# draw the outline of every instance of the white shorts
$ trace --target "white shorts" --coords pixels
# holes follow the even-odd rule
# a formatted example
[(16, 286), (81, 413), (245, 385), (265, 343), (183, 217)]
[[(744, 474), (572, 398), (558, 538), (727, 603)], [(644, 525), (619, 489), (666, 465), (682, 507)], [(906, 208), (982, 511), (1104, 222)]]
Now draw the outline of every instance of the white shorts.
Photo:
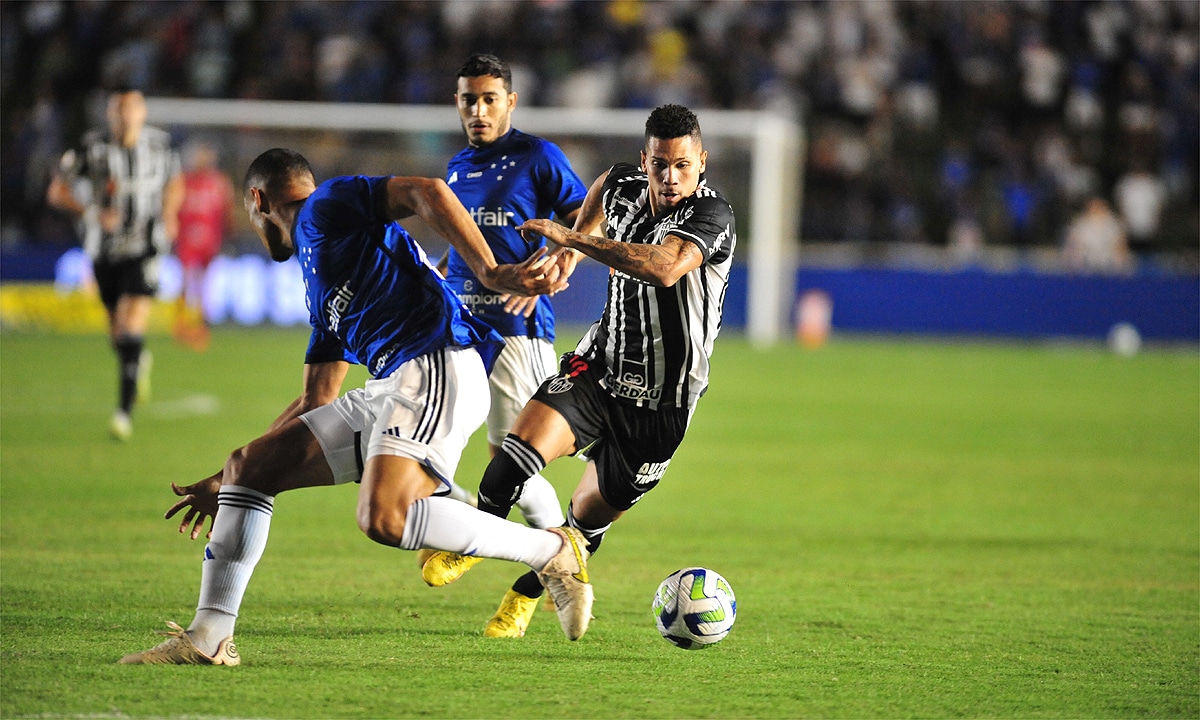
[(491, 445), (500, 446), (523, 408), (544, 380), (557, 372), (558, 360), (553, 343), (543, 338), (533, 338), (525, 336), (504, 337), (506, 344), (496, 361), (490, 376), (491, 398), (491, 408), (487, 420), (487, 430), (488, 440)]
[(366, 381), (365, 387), (352, 390), (330, 404), (315, 409), (300, 416), (319, 442), (336, 484), (360, 481), (365, 461), (376, 455), (391, 455), (411, 458), (419, 462), (449, 490), (462, 453), (471, 435), (484, 423), (489, 407), (488, 381), (480, 355), (472, 348), (448, 348), (407, 361), (388, 377)]

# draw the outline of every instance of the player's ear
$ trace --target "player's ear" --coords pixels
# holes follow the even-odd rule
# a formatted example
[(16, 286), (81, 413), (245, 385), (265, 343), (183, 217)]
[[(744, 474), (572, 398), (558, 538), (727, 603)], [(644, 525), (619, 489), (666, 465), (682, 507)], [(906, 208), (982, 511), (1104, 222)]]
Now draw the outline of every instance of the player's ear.
[(702, 150), (700, 154), (699, 171), (700, 173), (704, 173), (706, 168), (707, 154), (707, 150)]
[(515, 109), (518, 103), (518, 94), (514, 91), (508, 93), (507, 105), (510, 112)]
[(270, 209), (269, 202), (262, 188), (252, 186), (249, 189), (247, 199), (247, 209), (264, 214), (269, 213)]

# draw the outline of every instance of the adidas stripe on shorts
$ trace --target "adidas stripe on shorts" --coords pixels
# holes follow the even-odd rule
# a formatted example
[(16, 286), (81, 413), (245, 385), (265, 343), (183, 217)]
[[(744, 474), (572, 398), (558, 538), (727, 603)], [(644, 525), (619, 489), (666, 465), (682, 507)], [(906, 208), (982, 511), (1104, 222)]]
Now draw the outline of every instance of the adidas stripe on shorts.
[(423, 465), (449, 489), (462, 453), (472, 433), (483, 424), (490, 408), (488, 380), (482, 361), (474, 348), (451, 347), (415, 358), (403, 364), (387, 377), (367, 381), (363, 388), (353, 389), (332, 403), (305, 413), (301, 418), (314, 434), (333, 473), (335, 484), (360, 481), (364, 462), (375, 455), (390, 455), (412, 458)]

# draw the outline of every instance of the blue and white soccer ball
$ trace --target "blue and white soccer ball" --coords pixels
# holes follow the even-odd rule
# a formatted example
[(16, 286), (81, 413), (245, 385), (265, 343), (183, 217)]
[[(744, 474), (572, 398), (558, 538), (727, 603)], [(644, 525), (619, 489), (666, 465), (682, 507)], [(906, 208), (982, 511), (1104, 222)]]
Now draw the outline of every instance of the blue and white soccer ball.
[(712, 570), (700, 567), (689, 567), (674, 572), (661, 583), (657, 590), (652, 605), (656, 626), (661, 635), (670, 642), (683, 649), (702, 649), (718, 642), (728, 635), (736, 619), (736, 599), (731, 586), (721, 575)]

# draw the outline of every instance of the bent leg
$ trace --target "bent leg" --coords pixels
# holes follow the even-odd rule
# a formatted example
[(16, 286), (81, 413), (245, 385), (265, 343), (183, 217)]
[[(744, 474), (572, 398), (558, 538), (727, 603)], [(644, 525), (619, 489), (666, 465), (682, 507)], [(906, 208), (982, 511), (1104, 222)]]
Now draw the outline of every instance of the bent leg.
[(575, 452), (575, 435), (565, 418), (555, 409), (537, 400), (530, 400), (515, 422), (512, 430), (486, 469), (479, 490), (479, 508), (499, 517), (505, 517), (521, 495), (526, 482), (552, 460)]

